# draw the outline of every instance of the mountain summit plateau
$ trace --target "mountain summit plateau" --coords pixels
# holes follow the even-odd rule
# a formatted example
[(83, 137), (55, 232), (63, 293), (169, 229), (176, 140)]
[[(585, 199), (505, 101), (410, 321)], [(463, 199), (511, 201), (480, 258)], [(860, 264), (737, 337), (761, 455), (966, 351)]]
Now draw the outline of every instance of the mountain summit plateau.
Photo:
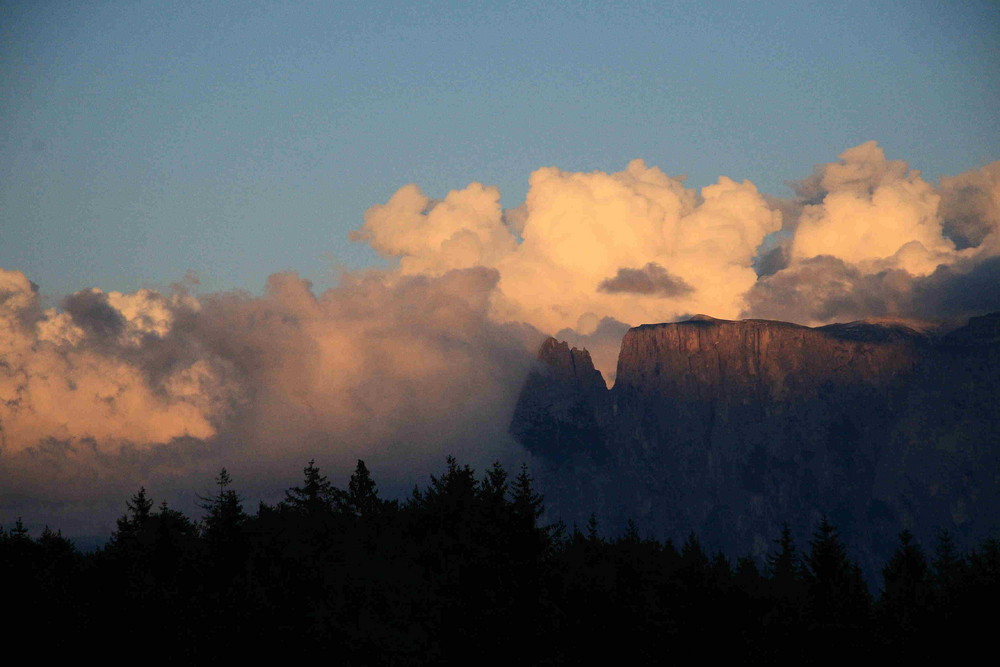
[(614, 387), (608, 389), (587, 352), (550, 339), (544, 343), (515, 408), (510, 431), (540, 462), (548, 502), (555, 516), (582, 526), (591, 511), (613, 532), (630, 519), (657, 536), (681, 540), (691, 531), (731, 555), (765, 555), (786, 521), (803, 541), (823, 515), (833, 522), (862, 563), (883, 562), (896, 543), (898, 532), (907, 527), (928, 545), (943, 528), (962, 542), (996, 536), (1000, 527), (1000, 313), (974, 318), (965, 326), (945, 334), (893, 321), (855, 322), (814, 328), (767, 320), (726, 321), (699, 314), (684, 322), (635, 326), (623, 337)]

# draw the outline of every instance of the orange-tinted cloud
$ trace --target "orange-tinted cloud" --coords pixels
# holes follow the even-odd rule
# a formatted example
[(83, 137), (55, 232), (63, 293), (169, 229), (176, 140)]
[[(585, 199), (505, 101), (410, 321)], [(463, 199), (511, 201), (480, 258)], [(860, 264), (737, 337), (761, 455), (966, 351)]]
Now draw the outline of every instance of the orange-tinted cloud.
[(626, 327), (705, 313), (721, 318), (764, 317), (814, 324), (872, 317), (953, 319), (1000, 308), (1000, 162), (931, 185), (903, 161), (889, 160), (873, 141), (849, 150), (796, 185), (796, 196), (785, 201), (763, 196), (752, 183), (723, 178), (699, 191), (639, 160), (617, 173), (575, 173), (547, 167), (533, 172), (525, 203), (503, 211), (498, 190), (474, 183), (434, 201), (410, 184), (370, 211), (353, 238), (398, 261), (398, 269), (345, 273), (339, 286), (318, 294), (293, 272), (272, 275), (263, 295), (164, 293), (146, 289), (129, 294), (90, 289), (67, 296), (59, 309), (44, 309), (27, 275), (0, 269), (0, 472), (9, 494), (58, 494), (83, 502), (117, 479), (205, 474), (217, 463), (263, 474), (276, 465), (294, 469), (311, 456), (348, 471), (358, 457), (432, 470), (448, 452), (482, 462), (518, 454), (505, 429), (526, 370), (543, 335), (555, 335), (591, 350), (597, 366), (612, 383), (617, 346)]

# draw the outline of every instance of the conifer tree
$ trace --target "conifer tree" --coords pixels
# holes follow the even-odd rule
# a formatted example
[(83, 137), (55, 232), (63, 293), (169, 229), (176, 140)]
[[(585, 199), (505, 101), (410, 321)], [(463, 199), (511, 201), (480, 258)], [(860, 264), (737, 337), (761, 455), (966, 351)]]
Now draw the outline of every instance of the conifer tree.
[(499, 462), (494, 462), (492, 466), (485, 476), (480, 485), (481, 496), (490, 504), (497, 506), (505, 503), (509, 485), (507, 480), (508, 475)]
[(219, 489), (217, 494), (209, 498), (200, 498), (199, 507), (207, 511), (202, 523), (209, 547), (217, 558), (228, 560), (239, 550), (240, 532), (248, 517), (242, 506), (242, 500), (237, 492), (231, 488), (232, 478), (223, 467), (214, 480)]
[(928, 600), (928, 564), (921, 548), (914, 542), (912, 533), (907, 529), (899, 533), (900, 544), (883, 569), (884, 585), (880, 601), (880, 607), (883, 615), (897, 631), (906, 633), (914, 631), (914, 624), (921, 615)]
[(13, 529), (11, 530), (10, 537), (15, 543), (30, 542), (31, 540), (29, 533), (23, 524), (22, 517), (19, 516), (16, 521)]
[(850, 560), (835, 528), (824, 515), (810, 544), (811, 548), (806, 558), (808, 588), (814, 621), (824, 626), (857, 626), (866, 622), (870, 607), (870, 597), (859, 567)]
[(514, 481), (512, 492), (512, 508), (516, 518), (532, 528), (537, 528), (537, 523), (544, 511), (543, 500), (542, 496), (533, 491), (533, 481), (526, 464), (522, 464), (521, 470)]
[(782, 605), (797, 603), (800, 599), (804, 592), (804, 574), (803, 565), (794, 542), (789, 524), (785, 523), (782, 528), (781, 537), (775, 541), (778, 548), (777, 553), (772, 553), (767, 556), (767, 568), (770, 579), (770, 585), (774, 595)]
[(598, 544), (601, 540), (598, 529), (598, 523), (595, 512), (590, 514), (586, 527), (586, 538), (588, 543), (593, 544)]
[(286, 491), (283, 505), (295, 512), (307, 516), (314, 517), (329, 513), (333, 508), (336, 495), (335, 490), (326, 477), (322, 475), (314, 460), (310, 460), (304, 471), (304, 478), (302, 486), (294, 487)]
[(940, 530), (935, 550), (935, 557), (931, 565), (931, 574), (934, 586), (939, 599), (949, 597), (953, 595), (965, 570), (965, 561), (958, 555), (953, 538), (947, 530)]
[(642, 540), (637, 525), (634, 520), (630, 518), (627, 522), (626, 529), (620, 541), (620, 542), (634, 546), (639, 544)]
[(454, 457), (450, 455), (447, 459), (447, 471), (439, 478), (432, 475), (430, 488), (422, 495), (423, 506), (442, 521), (449, 532), (464, 532), (469, 526), (469, 520), (476, 504), (479, 488), (479, 484), (472, 469), (467, 465), (459, 467)]
[(126, 502), (127, 513), (116, 521), (117, 529), (112, 534), (109, 546), (127, 548), (128, 543), (134, 543), (140, 536), (150, 521), (153, 502), (147, 495), (144, 486)]
[(378, 495), (377, 485), (372, 478), (363, 460), (358, 459), (356, 469), (350, 478), (347, 491), (337, 493), (337, 503), (341, 511), (356, 517), (369, 517), (378, 513), (383, 504)]
[(190, 549), (197, 536), (197, 526), (182, 512), (169, 507), (167, 501), (163, 499), (157, 512), (150, 515), (150, 522), (155, 532), (158, 548), (181, 548)]
[(710, 562), (708, 557), (705, 553), (695, 533), (691, 531), (682, 546), (680, 554), (683, 568), (695, 572), (706, 572)]
[(778, 547), (778, 551), (767, 556), (768, 573), (775, 582), (797, 581), (802, 575), (801, 563), (799, 559), (789, 525), (785, 523), (782, 527), (781, 537), (775, 541)]

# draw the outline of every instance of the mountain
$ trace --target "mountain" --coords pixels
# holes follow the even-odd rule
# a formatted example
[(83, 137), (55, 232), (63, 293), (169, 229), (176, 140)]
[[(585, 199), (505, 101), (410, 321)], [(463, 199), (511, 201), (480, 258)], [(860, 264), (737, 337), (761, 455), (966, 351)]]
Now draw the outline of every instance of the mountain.
[(609, 531), (620, 530), (630, 518), (655, 535), (681, 541), (692, 529), (705, 542), (732, 555), (765, 555), (787, 520), (803, 546), (822, 515), (831, 519), (863, 566), (884, 562), (905, 527), (931, 545), (939, 529), (948, 529), (962, 544), (998, 534), (1000, 513), (1000, 313), (977, 318), (947, 335), (890, 321), (837, 324), (816, 328), (765, 320), (726, 321), (700, 315), (683, 322), (638, 326), (624, 334), (614, 386), (608, 390), (587, 353), (551, 339), (545, 343), (521, 393), (509, 431), (539, 459), (547, 503), (556, 517), (582, 525), (593, 510)]
[(537, 367), (527, 377), (513, 416), (510, 430), (514, 437), (536, 454), (554, 461), (561, 461), (583, 452), (603, 458), (605, 454), (605, 436), (597, 422), (607, 424), (609, 415), (603, 414), (606, 404), (607, 386), (600, 372), (596, 370), (588, 352), (569, 347), (567, 343), (548, 338), (539, 350)]

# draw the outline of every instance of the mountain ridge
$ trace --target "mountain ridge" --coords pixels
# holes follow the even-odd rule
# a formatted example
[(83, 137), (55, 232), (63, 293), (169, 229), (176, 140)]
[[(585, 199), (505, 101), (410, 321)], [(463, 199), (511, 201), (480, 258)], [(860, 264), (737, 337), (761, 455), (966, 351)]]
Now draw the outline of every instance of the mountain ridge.
[[(642, 325), (629, 329), (623, 337), (614, 387), (601, 390), (593, 380), (592, 363), (582, 376), (553, 369), (554, 358), (542, 359), (526, 380), (509, 431), (538, 458), (555, 516), (582, 523), (577, 508), (598, 506), (598, 515), (614, 529), (632, 517), (660, 536), (681, 539), (690, 529), (734, 555), (764, 553), (786, 520), (805, 537), (822, 515), (834, 520), (866, 563), (880, 562), (901, 528), (908, 528), (929, 541), (940, 527), (967, 541), (999, 534), (1000, 496), (1000, 313), (979, 317), (951, 332), (921, 331), (901, 323), (859, 322), (813, 327), (768, 320), (722, 320), (702, 315), (680, 322)], [(588, 353), (566, 347), (561, 363), (590, 360)]]

